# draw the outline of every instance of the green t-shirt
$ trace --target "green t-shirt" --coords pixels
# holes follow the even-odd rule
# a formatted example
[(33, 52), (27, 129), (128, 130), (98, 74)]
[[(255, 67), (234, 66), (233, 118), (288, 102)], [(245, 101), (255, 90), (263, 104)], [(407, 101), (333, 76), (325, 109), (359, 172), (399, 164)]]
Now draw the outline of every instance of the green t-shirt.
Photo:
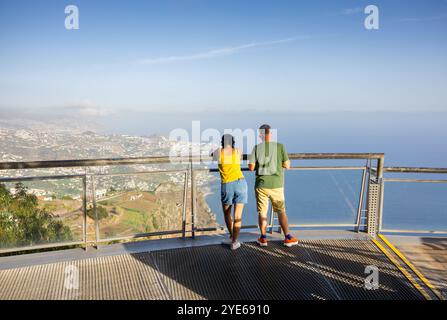
[(268, 189), (283, 188), (284, 184), (284, 172), (282, 166), (284, 162), (289, 160), (286, 150), (283, 144), (274, 142), (264, 142), (255, 146), (249, 158), (249, 163), (255, 164), (256, 176), (256, 181), (255, 188), (266, 188)]

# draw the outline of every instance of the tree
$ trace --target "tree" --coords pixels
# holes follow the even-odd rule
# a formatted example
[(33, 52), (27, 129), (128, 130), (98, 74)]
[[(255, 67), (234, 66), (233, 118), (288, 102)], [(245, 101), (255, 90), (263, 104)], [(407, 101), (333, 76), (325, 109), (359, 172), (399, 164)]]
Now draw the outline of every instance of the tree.
[(59, 221), (49, 212), (38, 207), (38, 200), (36, 196), (27, 192), (27, 188), (21, 183), (17, 183), (15, 187), (16, 192), (13, 194), (6, 188), (4, 184), (0, 184), (0, 247), (5, 247), (22, 246), (45, 243), (68, 241), (72, 240), (73, 238), (70, 228)]
[[(98, 220), (100, 220), (108, 217), (108, 212), (106, 208), (98, 205), (96, 209)], [(95, 214), (93, 208), (91, 208), (87, 210), (87, 214), (91, 219), (95, 219)]]

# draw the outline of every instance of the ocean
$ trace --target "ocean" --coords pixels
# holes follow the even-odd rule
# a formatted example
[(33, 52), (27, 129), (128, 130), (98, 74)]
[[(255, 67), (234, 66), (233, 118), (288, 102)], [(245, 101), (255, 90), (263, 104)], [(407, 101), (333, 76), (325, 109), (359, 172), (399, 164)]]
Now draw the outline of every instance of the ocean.
[[(285, 180), (286, 207), (290, 224), (302, 225), (323, 224), (355, 224), (356, 222), (362, 176), (362, 170), (348, 171), (344, 170), (328, 171), (299, 171), (286, 171)], [(418, 230), (447, 231), (447, 184), (431, 183), (407, 183), (385, 182), (383, 229)], [(243, 213), (243, 225), (257, 225), (257, 218), (254, 190), (255, 175), (250, 172), (244, 172), (249, 188), (249, 199)], [(223, 226), (224, 222), (220, 200), (220, 182), (216, 174), (216, 179), (204, 187), (212, 192), (207, 195), (207, 202), (213, 213), (215, 213), (219, 224)]]

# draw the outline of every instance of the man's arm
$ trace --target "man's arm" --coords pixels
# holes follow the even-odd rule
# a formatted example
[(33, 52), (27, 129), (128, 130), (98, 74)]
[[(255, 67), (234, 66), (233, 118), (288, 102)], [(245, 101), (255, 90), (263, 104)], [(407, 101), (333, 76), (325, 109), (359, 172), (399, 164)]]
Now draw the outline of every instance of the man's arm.
[(291, 160), (286, 160), (288, 161), (284, 161), (282, 164), (282, 167), (285, 169), (290, 169), (291, 164), (290, 161)]
[(290, 169), (291, 163), (289, 159), (288, 154), (283, 144), (282, 147), (282, 160), (283, 158), (282, 167), (285, 169)]

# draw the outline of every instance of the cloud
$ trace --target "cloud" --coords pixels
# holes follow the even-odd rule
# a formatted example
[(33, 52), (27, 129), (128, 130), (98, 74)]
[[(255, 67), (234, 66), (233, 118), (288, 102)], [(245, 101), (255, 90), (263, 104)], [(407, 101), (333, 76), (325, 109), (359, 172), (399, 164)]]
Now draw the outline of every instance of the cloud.
[(69, 105), (38, 107), (27, 107), (21, 106), (11, 107), (7, 107), (0, 105), (0, 128), (21, 129), (37, 129), (49, 132), (62, 131), (77, 131), (81, 132), (86, 130), (95, 131), (102, 129), (103, 127), (101, 123), (105, 118), (100, 116), (111, 114), (113, 113), (109, 111), (99, 107), (88, 101)]
[(403, 18), (398, 20), (401, 22), (417, 22), (421, 21), (421, 18)]
[(364, 8), (360, 7), (355, 7), (357, 8), (347, 8), (342, 10), (341, 13), (343, 15), (350, 15), (357, 14), (363, 12)]
[(29, 107), (21, 106), (11, 107), (0, 105), (0, 118), (3, 119), (21, 119), (20, 118), (33, 120), (52, 119), (78, 119), (83, 120), (116, 115), (118, 111), (102, 107), (89, 100), (83, 100), (79, 102), (61, 104), (57, 106), (51, 106)]
[(92, 102), (88, 100), (85, 100), (78, 103), (70, 104), (63, 106), (66, 111), (77, 113), (74, 115), (85, 117), (94, 117), (107, 116), (113, 114), (113, 111), (110, 110), (99, 106)]
[(161, 64), (176, 62), (181, 62), (214, 58), (223, 56), (227, 56), (235, 54), (247, 49), (258, 47), (269, 46), (285, 43), (292, 42), (303, 39), (307, 39), (311, 37), (308, 36), (303, 36), (297, 37), (288, 38), (277, 40), (261, 42), (254, 42), (238, 46), (230, 47), (225, 47), (211, 50), (190, 55), (176, 56), (170, 56), (154, 58), (144, 59), (137, 61), (138, 64), (150, 65)]
[(433, 21), (445, 19), (447, 19), (447, 13), (444, 13), (439, 15), (427, 17), (412, 17), (402, 18), (397, 21), (401, 22), (418, 22)]

